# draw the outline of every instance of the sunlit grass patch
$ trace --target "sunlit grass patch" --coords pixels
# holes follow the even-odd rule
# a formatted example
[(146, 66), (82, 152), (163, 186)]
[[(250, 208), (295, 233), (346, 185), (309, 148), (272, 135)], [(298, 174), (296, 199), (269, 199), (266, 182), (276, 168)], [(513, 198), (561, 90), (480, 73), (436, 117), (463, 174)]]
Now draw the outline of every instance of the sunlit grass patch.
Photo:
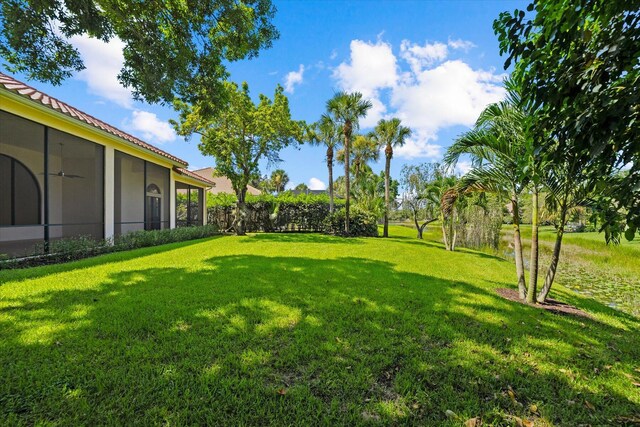
[(487, 424), (507, 424), (517, 419), (536, 420), (536, 425), (615, 424), (618, 418), (634, 416), (640, 406), (640, 390), (632, 384), (640, 378), (639, 320), (559, 287), (552, 293), (593, 315), (592, 320), (558, 315), (501, 299), (494, 289), (513, 286), (513, 266), (508, 261), (475, 251), (446, 252), (430, 230), (420, 242), (409, 228), (393, 227), (391, 239), (345, 239), (313, 235), (254, 235), (181, 243), (111, 255), (58, 266), (0, 273), (0, 364), (4, 380), (0, 384), (0, 425), (56, 424), (60, 425), (143, 424), (196, 425), (366, 425), (371, 424), (458, 425), (475, 416)]

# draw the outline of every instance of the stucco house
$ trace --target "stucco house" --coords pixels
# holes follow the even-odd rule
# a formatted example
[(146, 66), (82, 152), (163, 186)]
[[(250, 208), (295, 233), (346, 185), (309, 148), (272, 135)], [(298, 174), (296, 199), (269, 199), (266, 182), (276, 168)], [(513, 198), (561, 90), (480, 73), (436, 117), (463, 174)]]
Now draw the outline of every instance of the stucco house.
[[(204, 192), (214, 184), (211, 180), (188, 171), (186, 162), (7, 75), (0, 73), (0, 254), (18, 255), (29, 252), (35, 244), (72, 236), (86, 235), (98, 238), (109, 238), (132, 231), (171, 228), (184, 225), (198, 225), (206, 222)], [(187, 205), (177, 207), (176, 199)]]
[[(209, 180), (213, 182), (213, 185), (209, 188), (208, 192), (212, 194), (226, 193), (231, 194), (235, 194), (232, 184), (230, 179), (225, 176), (213, 176), (215, 170), (211, 167), (199, 169), (191, 171), (201, 177)], [(247, 194), (256, 195), (260, 195), (262, 191), (250, 185), (247, 185)]]

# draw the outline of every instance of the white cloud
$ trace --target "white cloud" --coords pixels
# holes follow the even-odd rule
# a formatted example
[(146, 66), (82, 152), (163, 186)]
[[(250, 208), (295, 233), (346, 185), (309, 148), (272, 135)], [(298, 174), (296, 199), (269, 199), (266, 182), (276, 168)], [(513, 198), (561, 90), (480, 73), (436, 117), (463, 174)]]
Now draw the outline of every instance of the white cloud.
[(459, 60), (445, 62), (438, 66), (415, 75), (415, 82), (400, 85), (392, 92), (391, 103), (397, 110), (397, 114), (406, 125), (418, 129), (425, 137), (434, 139), (438, 131), (443, 128), (458, 125), (472, 126), (480, 113), (487, 104), (501, 100), (504, 95), (504, 88), (496, 83), (501, 81), (501, 77), (489, 72), (473, 69), (467, 64)]
[(482, 110), (489, 104), (503, 99), (505, 91), (501, 84), (504, 76), (492, 70), (475, 69), (462, 60), (448, 59), (449, 48), (465, 50), (474, 47), (473, 43), (461, 40), (450, 40), (446, 43), (436, 42), (419, 45), (406, 40), (401, 43), (399, 57), (403, 60), (399, 64), (390, 44), (380, 40), (371, 43), (352, 40), (350, 62), (344, 62), (335, 69), (333, 75), (341, 89), (348, 91), (359, 91), (372, 102), (373, 106), (366, 118), (361, 121), (361, 126), (365, 128), (373, 126), (379, 119), (394, 116), (399, 118), (413, 130), (413, 136), (405, 145), (397, 150), (399, 156), (407, 158), (439, 158), (442, 154), (442, 146), (435, 143), (441, 130), (454, 126), (472, 126)]
[(455, 171), (457, 174), (462, 175), (466, 174), (468, 172), (472, 169), (472, 163), (469, 161), (458, 161), (456, 164)]
[(375, 97), (379, 89), (395, 85), (398, 79), (397, 72), (397, 63), (395, 55), (393, 54), (391, 45), (380, 40), (375, 43), (371, 43), (358, 40), (353, 40), (350, 45), (351, 50), (350, 63), (343, 62), (334, 70), (333, 77), (338, 80), (342, 90), (351, 91), (360, 91), (366, 98)]
[(325, 183), (319, 179), (314, 177), (312, 177), (309, 181), (309, 182), (308, 186), (310, 190), (325, 190), (327, 187)]
[(141, 136), (143, 140), (162, 144), (163, 143), (170, 142), (176, 139), (176, 135), (172, 127), (166, 122), (159, 119), (156, 114), (150, 112), (139, 110), (133, 110), (130, 120), (125, 120), (124, 127), (133, 133)]
[(294, 93), (295, 86), (301, 84), (303, 81), (303, 76), (305, 69), (304, 65), (300, 64), (298, 71), (292, 71), (288, 73), (285, 77), (284, 82), (284, 88), (286, 92), (290, 93)]
[(430, 138), (418, 135), (407, 140), (403, 146), (394, 149), (394, 154), (399, 157), (410, 159), (415, 158), (426, 158), (435, 160), (441, 158), (442, 154), (442, 147), (439, 145), (429, 143)]
[(116, 37), (107, 43), (100, 40), (83, 35), (70, 38), (70, 42), (79, 50), (86, 68), (77, 74), (76, 78), (87, 83), (89, 92), (107, 99), (125, 108), (132, 108), (133, 97), (130, 90), (122, 86), (116, 78), (123, 65), (124, 61), (123, 55), (124, 43)]
[(400, 47), (400, 55), (410, 66), (413, 73), (418, 73), (424, 68), (438, 62), (442, 61), (448, 57), (448, 49), (447, 44), (438, 42), (432, 43), (426, 43), (422, 46), (412, 43), (407, 40), (402, 40)]
[(448, 46), (454, 49), (458, 49), (462, 50), (466, 52), (472, 48), (477, 47), (473, 42), (460, 39), (456, 39), (456, 40), (449, 39), (447, 45), (448, 43)]

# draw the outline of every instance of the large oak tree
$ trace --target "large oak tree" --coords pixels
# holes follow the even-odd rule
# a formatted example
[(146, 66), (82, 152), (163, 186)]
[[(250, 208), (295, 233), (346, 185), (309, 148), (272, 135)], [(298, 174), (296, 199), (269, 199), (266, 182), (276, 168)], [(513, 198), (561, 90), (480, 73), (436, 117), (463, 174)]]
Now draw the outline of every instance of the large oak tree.
[(221, 95), (225, 94), (222, 84), (227, 77), (225, 63), (257, 55), (260, 49), (269, 47), (279, 34), (271, 22), (275, 14), (275, 8), (270, 0), (196, 0), (174, 1), (64, 0), (2, 0), (0, 4), (0, 55), (9, 71), (26, 73), (28, 78), (58, 84), (84, 67), (80, 54), (69, 41), (70, 37), (84, 35), (107, 41), (117, 38), (124, 43), (124, 64), (118, 78), (123, 85), (132, 89), (135, 98), (152, 103), (160, 102), (172, 103), (175, 98), (191, 104), (200, 103), (202, 108), (214, 108), (222, 104)]

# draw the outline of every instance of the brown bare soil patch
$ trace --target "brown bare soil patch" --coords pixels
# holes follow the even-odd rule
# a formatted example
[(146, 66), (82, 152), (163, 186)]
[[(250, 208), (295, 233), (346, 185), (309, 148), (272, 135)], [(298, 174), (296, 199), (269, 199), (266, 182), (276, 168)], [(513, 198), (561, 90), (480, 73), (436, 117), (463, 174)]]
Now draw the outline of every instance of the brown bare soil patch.
[[(530, 305), (533, 307), (546, 310), (561, 315), (570, 315), (587, 318), (592, 318), (591, 315), (578, 308), (554, 299), (548, 298), (546, 303)], [(498, 288), (496, 291), (498, 295), (508, 300), (525, 304), (519, 297), (517, 289)]]

